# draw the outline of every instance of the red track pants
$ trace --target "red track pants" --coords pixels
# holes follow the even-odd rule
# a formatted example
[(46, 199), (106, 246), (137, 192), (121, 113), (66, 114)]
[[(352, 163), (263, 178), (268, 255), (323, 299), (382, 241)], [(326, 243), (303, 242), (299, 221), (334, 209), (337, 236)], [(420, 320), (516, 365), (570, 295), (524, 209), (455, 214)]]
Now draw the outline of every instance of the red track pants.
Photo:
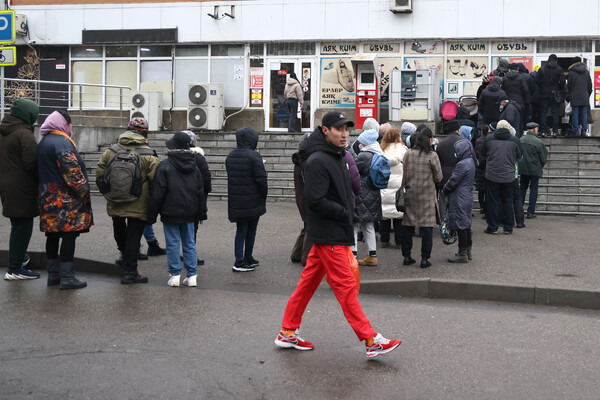
[(352, 273), (348, 262), (346, 246), (337, 246), (322, 244), (313, 244), (299, 282), (288, 302), (284, 314), (282, 328), (294, 330), (300, 327), (303, 314), (311, 298), (325, 275), (326, 279), (338, 301), (346, 318), (360, 341), (365, 340), (377, 334), (364, 314), (356, 294), (356, 281)]

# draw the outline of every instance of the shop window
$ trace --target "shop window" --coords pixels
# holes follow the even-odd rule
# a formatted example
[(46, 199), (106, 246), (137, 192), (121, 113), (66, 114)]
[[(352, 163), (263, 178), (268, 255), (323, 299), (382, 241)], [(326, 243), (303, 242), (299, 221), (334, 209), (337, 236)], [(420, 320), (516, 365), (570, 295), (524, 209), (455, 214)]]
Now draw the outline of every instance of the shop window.
[[(73, 85), (71, 88), (71, 107), (76, 108), (100, 108), (103, 106), (102, 95), (102, 87), (79, 86)], [(102, 61), (76, 61), (72, 62), (71, 69), (72, 76), (71, 81), (77, 83), (81, 83), (102, 84)]]
[(140, 80), (140, 90), (152, 92), (161, 92), (163, 96), (162, 100), (163, 106), (171, 106), (172, 78), (172, 65), (171, 61), (141, 61)]
[(286, 42), (282, 43), (267, 43), (267, 55), (276, 56), (301, 55), (315, 55), (315, 44), (312, 42)]
[(537, 42), (537, 53), (571, 53), (592, 52), (592, 40), (588, 39), (552, 39), (550, 40), (541, 40)]
[(178, 59), (175, 62), (175, 107), (188, 107), (188, 83), (203, 83), (208, 82), (208, 59), (188, 59), (184, 60)]
[(208, 56), (208, 46), (177, 46), (175, 49), (175, 55), (178, 57), (189, 57), (204, 56)]
[(224, 83), (224, 95), (225, 107), (242, 107), (244, 98), (244, 61), (241, 57), (236, 59), (215, 59), (211, 60), (211, 71), (210, 82), (215, 83)]
[(171, 46), (140, 46), (140, 57), (171, 57)]
[(107, 46), (105, 49), (105, 53), (106, 57), (137, 57), (137, 46)]
[[(137, 88), (137, 61), (108, 61), (106, 64), (106, 85), (127, 86), (134, 92)], [(117, 88), (106, 88), (106, 107), (111, 108), (118, 108), (121, 106), (128, 109), (130, 100), (130, 91), (126, 90), (121, 90)], [(121, 100), (121, 94), (123, 97)]]
[(71, 58), (102, 58), (102, 46), (75, 46), (71, 48)]
[(211, 56), (244, 56), (244, 45), (212, 45), (211, 50)]

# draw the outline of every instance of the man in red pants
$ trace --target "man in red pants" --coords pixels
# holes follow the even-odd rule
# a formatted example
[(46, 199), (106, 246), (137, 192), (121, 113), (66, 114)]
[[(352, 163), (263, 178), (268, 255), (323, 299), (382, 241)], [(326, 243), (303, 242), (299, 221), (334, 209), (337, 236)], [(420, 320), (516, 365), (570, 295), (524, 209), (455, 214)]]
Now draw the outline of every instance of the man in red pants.
[(372, 357), (392, 351), (401, 344), (401, 340), (388, 340), (374, 330), (363, 312), (356, 293), (356, 283), (348, 261), (348, 247), (354, 243), (353, 226), (353, 201), (350, 177), (344, 156), (349, 134), (348, 127), (354, 126), (353, 122), (347, 120), (344, 115), (337, 112), (329, 112), (323, 118), (321, 127), (317, 127), (307, 140), (306, 148), (309, 155), (305, 170), (306, 234), (314, 244), (310, 252), (299, 283), (289, 300), (283, 318), (282, 329), (278, 334), (274, 344), (284, 348), (294, 348), (300, 350), (312, 350), (314, 345), (300, 337), (298, 331), (305, 308), (325, 275), (349, 323), (360, 340), (366, 342), (366, 356)]

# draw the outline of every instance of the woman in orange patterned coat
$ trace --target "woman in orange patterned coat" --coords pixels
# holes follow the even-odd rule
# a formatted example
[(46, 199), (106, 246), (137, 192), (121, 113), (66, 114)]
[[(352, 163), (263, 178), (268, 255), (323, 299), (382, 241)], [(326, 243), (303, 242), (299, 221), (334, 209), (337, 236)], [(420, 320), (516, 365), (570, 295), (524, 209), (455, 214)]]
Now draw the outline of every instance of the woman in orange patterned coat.
[[(75, 276), (74, 260), (75, 242), (80, 233), (87, 232), (93, 223), (89, 184), (85, 166), (71, 137), (72, 127), (69, 115), (61, 111), (55, 111), (48, 116), (40, 128), (40, 133), (43, 137), (38, 146), (38, 161), (40, 220), (40, 229), (46, 233), (46, 245), (48, 280), (48, 286), (60, 285), (60, 289), (77, 289), (87, 286), (86, 282), (79, 281)], [(62, 238), (59, 257), (59, 242)]]

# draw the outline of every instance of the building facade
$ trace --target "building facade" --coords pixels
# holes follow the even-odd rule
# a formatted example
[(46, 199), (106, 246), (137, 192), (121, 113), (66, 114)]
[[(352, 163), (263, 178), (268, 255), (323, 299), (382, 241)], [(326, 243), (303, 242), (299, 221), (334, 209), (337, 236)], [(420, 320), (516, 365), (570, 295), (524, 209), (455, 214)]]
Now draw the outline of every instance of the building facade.
[[(594, 83), (594, 93), (590, 100), (593, 117), (600, 108), (600, 46), (600, 0), (580, 0), (571, 5), (558, 0), (486, 0), (366, 0), (356, 1), (318, 0), (311, 2), (298, 0), (218, 1), (145, 1), (131, 2), (71, 0), (12, 0), (9, 8), (26, 20), (26, 26), (17, 37), (17, 66), (5, 68), (7, 77), (128, 86), (134, 91), (159, 92), (162, 99), (164, 124), (166, 129), (186, 129), (190, 83), (222, 83), (227, 130), (249, 125), (258, 130), (287, 130), (287, 115), (283, 90), (287, 76), (294, 71), (306, 91), (301, 123), (304, 130), (312, 129), (327, 111), (338, 109), (354, 115), (355, 87), (344, 82), (343, 76), (353, 74), (351, 58), (365, 54), (377, 54), (380, 90), (381, 120), (388, 119), (390, 70), (399, 69), (435, 69), (439, 80), (441, 100), (455, 99), (475, 94), (484, 76), (496, 68), (499, 58), (522, 63), (530, 70), (544, 62), (554, 53), (565, 71), (576, 55), (586, 62)], [(117, 108), (130, 106), (116, 103), (105, 93), (115, 89), (98, 88), (84, 93), (70, 92), (67, 106)], [(412, 12), (394, 13), (389, 10), (399, 4), (409, 7)], [(103, 105), (90, 100), (103, 94)]]

